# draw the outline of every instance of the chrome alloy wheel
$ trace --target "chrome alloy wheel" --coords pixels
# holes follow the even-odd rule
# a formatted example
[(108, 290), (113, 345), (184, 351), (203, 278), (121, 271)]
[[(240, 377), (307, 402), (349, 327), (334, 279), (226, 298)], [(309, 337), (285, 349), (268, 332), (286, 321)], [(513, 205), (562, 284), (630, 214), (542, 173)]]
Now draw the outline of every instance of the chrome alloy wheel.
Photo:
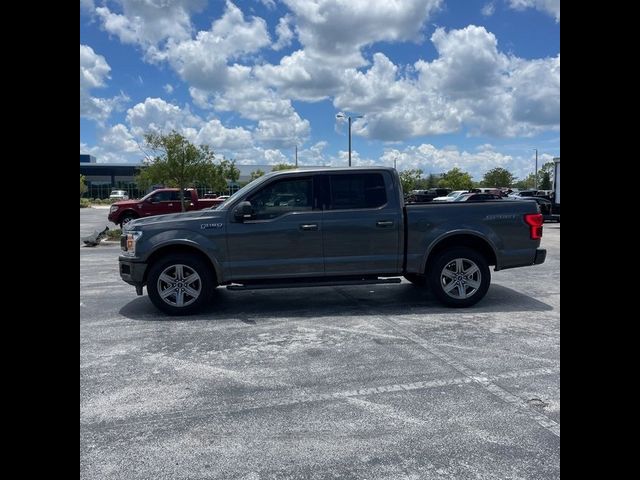
[(163, 270), (157, 281), (157, 288), (160, 298), (169, 305), (176, 307), (185, 307), (196, 301), (202, 292), (202, 282), (200, 277), (197, 272), (187, 265), (179, 264), (172, 265)]
[(440, 282), (445, 293), (449, 296), (455, 299), (467, 299), (476, 293), (480, 287), (482, 278), (481, 272), (478, 266), (471, 260), (464, 258), (457, 258), (446, 264), (440, 275)]

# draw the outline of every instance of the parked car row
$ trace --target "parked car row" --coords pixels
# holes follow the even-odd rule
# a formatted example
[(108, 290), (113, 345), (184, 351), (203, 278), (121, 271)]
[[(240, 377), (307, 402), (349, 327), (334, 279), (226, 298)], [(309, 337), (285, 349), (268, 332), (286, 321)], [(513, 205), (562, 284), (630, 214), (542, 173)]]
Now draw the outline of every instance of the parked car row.
[(495, 188), (475, 188), (477, 189), (449, 191), (446, 195), (438, 196), (434, 196), (437, 190), (441, 191), (446, 189), (414, 190), (404, 199), (408, 203), (424, 203), (429, 202), (433, 203), (452, 202), (476, 202), (494, 200), (529, 200), (537, 203), (545, 221), (555, 221), (559, 222), (559, 217), (553, 210), (553, 202), (547, 195), (550, 191), (542, 190), (530, 190), (514, 191)]

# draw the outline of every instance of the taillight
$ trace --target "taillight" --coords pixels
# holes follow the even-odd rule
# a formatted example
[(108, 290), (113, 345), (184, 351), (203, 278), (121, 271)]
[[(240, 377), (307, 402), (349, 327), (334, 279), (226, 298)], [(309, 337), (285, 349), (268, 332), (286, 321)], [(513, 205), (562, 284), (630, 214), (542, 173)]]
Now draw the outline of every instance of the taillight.
[(534, 214), (525, 214), (524, 217), (525, 222), (530, 226), (530, 233), (531, 239), (541, 239), (543, 230), (543, 215), (539, 213)]

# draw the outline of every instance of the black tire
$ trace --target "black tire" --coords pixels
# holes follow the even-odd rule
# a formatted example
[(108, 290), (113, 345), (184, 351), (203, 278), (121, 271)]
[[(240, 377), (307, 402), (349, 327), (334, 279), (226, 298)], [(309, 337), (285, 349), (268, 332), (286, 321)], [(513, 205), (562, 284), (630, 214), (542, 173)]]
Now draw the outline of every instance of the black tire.
[(125, 224), (127, 224), (129, 221), (134, 220), (138, 218), (135, 214), (127, 213), (121, 218), (120, 225), (121, 229), (123, 229)]
[(425, 276), (416, 274), (407, 274), (403, 277), (414, 285), (420, 287), (425, 287), (427, 284), (427, 279)]
[[(485, 257), (473, 249), (465, 247), (454, 247), (438, 254), (429, 265), (427, 275), (428, 284), (430, 289), (440, 301), (447, 306), (460, 308), (469, 307), (475, 304), (484, 297), (489, 287), (491, 279), (489, 267)], [(457, 266), (456, 259), (462, 260), (462, 268), (459, 273), (455, 273)], [(474, 264), (477, 268), (477, 272), (472, 268)], [(465, 276), (465, 272), (474, 272)], [(464, 282), (456, 286), (455, 282)], [(444, 275), (446, 266), (448, 274)]]
[[(177, 316), (194, 314), (211, 302), (213, 292), (217, 285), (214, 271), (206, 261), (197, 255), (189, 254), (174, 254), (160, 259), (150, 266), (147, 281), (147, 292), (152, 303), (160, 310), (170, 315)], [(181, 280), (188, 280), (194, 272), (198, 278), (182, 284)], [(173, 285), (163, 279), (170, 278), (176, 281)], [(182, 279), (177, 274), (176, 267), (180, 268)], [(162, 293), (172, 291), (163, 299)], [(198, 292), (197, 296), (191, 294), (188, 290)], [(179, 306), (181, 297), (183, 306)]]

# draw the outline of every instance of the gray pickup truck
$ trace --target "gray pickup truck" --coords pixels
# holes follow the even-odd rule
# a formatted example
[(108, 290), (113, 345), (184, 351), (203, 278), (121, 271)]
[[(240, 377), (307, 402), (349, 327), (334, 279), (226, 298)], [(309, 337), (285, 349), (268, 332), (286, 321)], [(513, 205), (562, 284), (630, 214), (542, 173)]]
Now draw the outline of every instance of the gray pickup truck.
[(543, 220), (535, 202), (494, 200), (475, 203), (461, 202), (405, 204), (399, 177), (394, 168), (331, 168), (272, 172), (250, 183), (214, 209), (157, 216), (130, 221), (121, 237), (120, 276), (142, 296), (144, 284), (154, 305), (165, 313), (179, 315), (194, 313), (210, 302), (217, 286), (224, 285), (233, 290), (392, 283), (401, 283), (401, 275), (417, 286), (430, 289), (441, 302), (452, 307), (468, 307), (482, 299), (490, 286), (490, 265), (497, 270), (539, 264), (545, 261), (546, 250), (539, 249)]

